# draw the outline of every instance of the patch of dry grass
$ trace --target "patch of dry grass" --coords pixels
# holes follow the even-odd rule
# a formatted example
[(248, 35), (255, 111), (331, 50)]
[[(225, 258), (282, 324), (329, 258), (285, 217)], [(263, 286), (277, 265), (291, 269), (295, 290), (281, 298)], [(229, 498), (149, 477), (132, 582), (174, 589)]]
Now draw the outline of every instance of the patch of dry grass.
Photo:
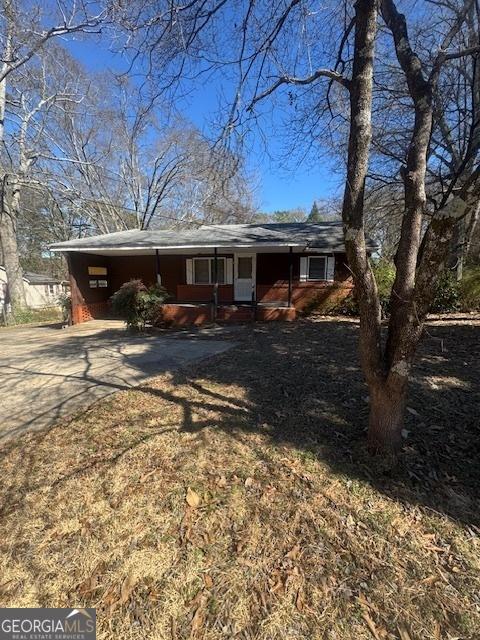
[[(0, 598), (1, 606), (97, 606), (98, 638), (143, 639), (222, 638), (366, 640), (480, 638), (479, 530), (474, 478), (456, 462), (472, 460), (476, 420), (459, 400), (475, 393), (477, 371), (468, 366), (479, 332), (450, 327), (455, 336), (440, 353), (436, 341), (427, 341), (416, 374), (415, 393), (408, 428), (417, 435), (408, 439), (404, 464), (392, 473), (375, 473), (363, 451), (363, 426), (367, 410), (366, 393), (353, 355), (356, 323), (322, 322), (246, 329), (243, 345), (187, 372), (162, 376), (141, 388), (113, 395), (72, 420), (43, 433), (27, 436), (1, 449)], [(459, 357), (469, 361), (459, 368)]]

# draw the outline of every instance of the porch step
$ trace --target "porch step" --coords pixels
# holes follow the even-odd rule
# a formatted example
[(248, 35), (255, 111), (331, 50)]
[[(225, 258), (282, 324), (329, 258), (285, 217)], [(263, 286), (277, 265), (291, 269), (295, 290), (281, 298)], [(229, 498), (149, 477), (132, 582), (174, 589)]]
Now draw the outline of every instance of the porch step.
[(230, 305), (228, 306), (219, 306), (217, 312), (217, 320), (232, 321), (251, 321), (254, 319), (254, 315), (252, 307), (246, 306), (242, 306)]

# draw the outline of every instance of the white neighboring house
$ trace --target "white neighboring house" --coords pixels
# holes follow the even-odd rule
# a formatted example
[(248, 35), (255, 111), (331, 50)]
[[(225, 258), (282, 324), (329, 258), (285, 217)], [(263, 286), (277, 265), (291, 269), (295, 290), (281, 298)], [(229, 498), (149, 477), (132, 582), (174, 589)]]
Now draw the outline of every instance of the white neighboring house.
[[(25, 272), (23, 276), (25, 295), (28, 308), (37, 309), (47, 307), (58, 306), (58, 298), (63, 293), (68, 293), (70, 284), (66, 281), (54, 278), (47, 275)], [(0, 265), (0, 314), (2, 311), (9, 312), (9, 307), (8, 286), (6, 272), (4, 267)]]

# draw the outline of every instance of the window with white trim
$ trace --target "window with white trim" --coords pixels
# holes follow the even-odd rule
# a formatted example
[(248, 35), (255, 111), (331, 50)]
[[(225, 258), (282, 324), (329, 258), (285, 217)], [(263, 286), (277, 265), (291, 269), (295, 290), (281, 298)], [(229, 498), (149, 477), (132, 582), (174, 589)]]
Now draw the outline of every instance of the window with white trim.
[(308, 280), (327, 280), (326, 268), (327, 270), (327, 258), (324, 256), (308, 256)]
[(309, 256), (300, 256), (300, 281), (302, 282), (310, 281), (315, 282), (330, 281), (334, 281), (335, 275), (335, 259), (334, 255), (313, 255)]
[[(193, 284), (205, 284), (207, 285), (215, 283), (215, 259), (211, 257), (193, 258)], [(217, 260), (217, 280), (219, 284), (225, 284), (225, 274), (226, 270), (225, 265), (225, 258), (220, 256)]]

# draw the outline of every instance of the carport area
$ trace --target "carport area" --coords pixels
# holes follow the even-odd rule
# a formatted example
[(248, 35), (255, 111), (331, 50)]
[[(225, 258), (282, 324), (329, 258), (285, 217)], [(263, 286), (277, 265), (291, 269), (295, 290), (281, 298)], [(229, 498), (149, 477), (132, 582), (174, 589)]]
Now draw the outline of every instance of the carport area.
[(9, 328), (0, 331), (0, 443), (31, 429), (38, 429), (55, 424), (58, 420), (88, 406), (100, 397), (138, 385), (149, 377), (175, 369), (225, 351), (235, 345), (234, 332), (216, 328), (164, 334), (155, 333), (135, 334), (128, 333), (120, 321), (96, 320), (64, 329), (52, 325), (29, 328)]

